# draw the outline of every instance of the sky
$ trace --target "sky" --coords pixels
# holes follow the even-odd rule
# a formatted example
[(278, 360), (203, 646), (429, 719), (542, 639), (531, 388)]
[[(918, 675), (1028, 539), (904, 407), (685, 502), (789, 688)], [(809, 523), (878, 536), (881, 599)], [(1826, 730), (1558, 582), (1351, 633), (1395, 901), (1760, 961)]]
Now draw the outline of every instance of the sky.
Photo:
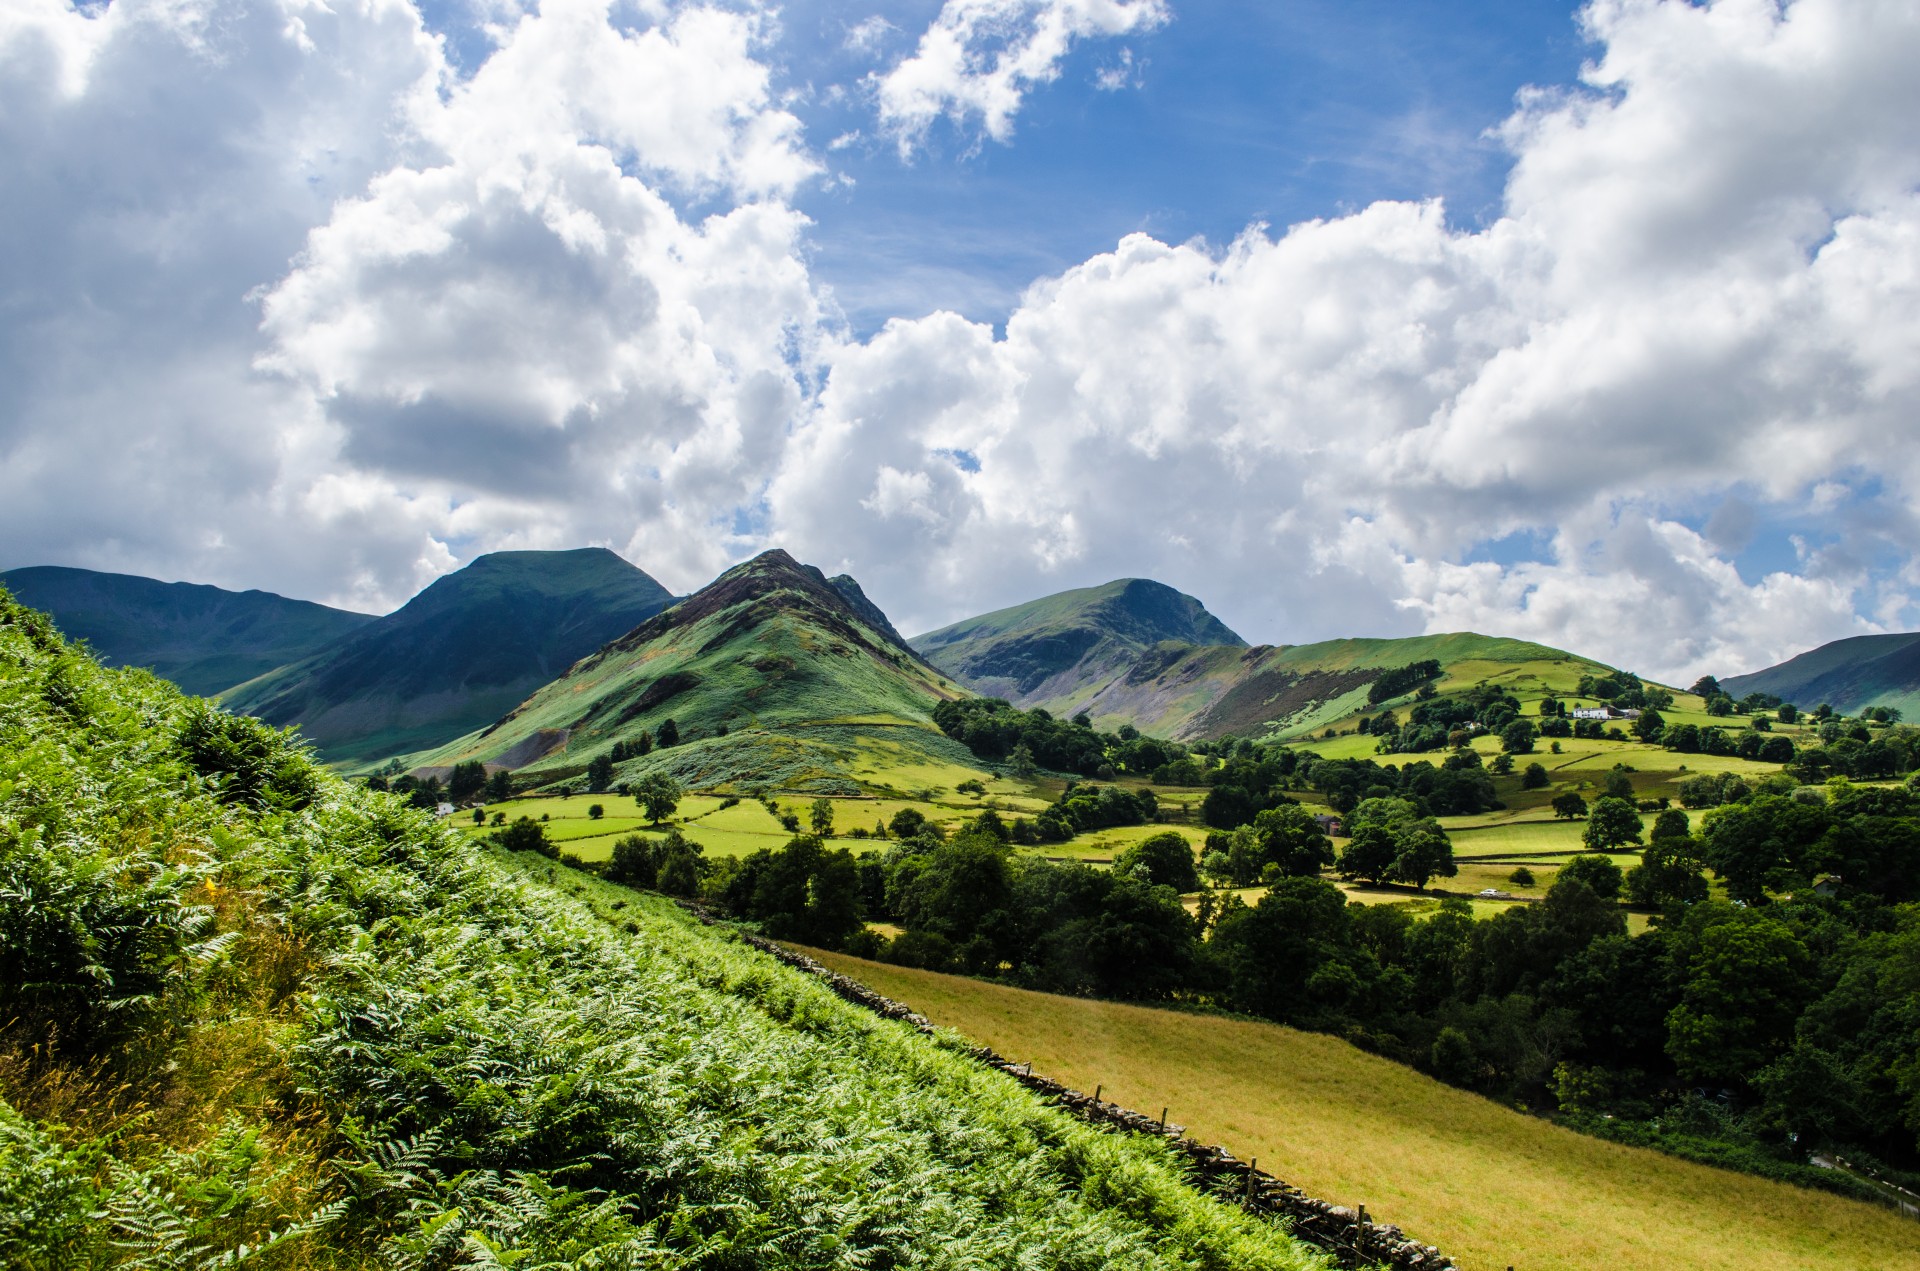
[(1189, 591), (1252, 642), (1471, 630), (1540, 640), (1671, 682), (1757, 669), (1836, 637), (1920, 626), (1920, 27), (1913, 0), (1599, 0), (1583, 6), (1527, 0), (927, 0), (890, 4), (520, 0), (0, 0), (0, 568), (56, 563), (275, 592), (378, 613), (487, 550), (606, 545), (682, 593), (771, 545), (860, 583), (910, 633), (1061, 589), (1144, 575)]

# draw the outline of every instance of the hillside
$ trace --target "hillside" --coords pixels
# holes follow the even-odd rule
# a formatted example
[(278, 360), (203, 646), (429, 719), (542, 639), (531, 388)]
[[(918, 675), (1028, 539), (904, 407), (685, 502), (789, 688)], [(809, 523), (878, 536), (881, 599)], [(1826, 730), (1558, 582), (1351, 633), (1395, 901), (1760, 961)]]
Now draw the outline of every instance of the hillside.
[(23, 603), (49, 614), (69, 639), (84, 640), (107, 666), (144, 666), (195, 695), (212, 695), (296, 660), (376, 620), (372, 617), (257, 590), (235, 592), (207, 585), (163, 582), (145, 577), (53, 566), (36, 566), (0, 573), (0, 582)]
[(1605, 1266), (1740, 1271), (1835, 1271), (1920, 1265), (1920, 1226), (1890, 1210), (1589, 1138), (1441, 1083), (1334, 1038), (1266, 1023), (1048, 995), (975, 980), (810, 951), (825, 962), (979, 1043), (1031, 1062), (1038, 1072), (1152, 1114), (1169, 1105), (1171, 1119), (1313, 1194), (1361, 1204), (1459, 1259), (1469, 1271), (1515, 1266), (1533, 1271), (1580, 1271)]
[(690, 918), (667, 901), (464, 838), (420, 812), (320, 771), (266, 726), (207, 707), (141, 671), (110, 672), (66, 649), (45, 620), (0, 596), (0, 1016), (0, 1260), (7, 1267), (453, 1267), (737, 1268), (1107, 1266), (1305, 1271), (1318, 1260), (1279, 1230), (1191, 1187), (1163, 1144), (1088, 1127), (947, 1043), (844, 1003), (818, 982)]
[(1723, 680), (1722, 688), (1737, 698), (1753, 693), (1771, 694), (1806, 709), (1825, 703), (1846, 714), (1855, 714), (1869, 706), (1897, 707), (1908, 720), (1920, 718), (1920, 633), (1858, 636), (1832, 642), (1764, 670)]
[(755, 783), (850, 794), (883, 759), (895, 767), (918, 756), (936, 762), (971, 762), (967, 753), (932, 727), (931, 708), (961, 692), (905, 644), (849, 577), (833, 580), (776, 548), (726, 572), (707, 587), (607, 644), (485, 728), (412, 758), (419, 766), (438, 767), (474, 758), (548, 779), (576, 774), (617, 743), (636, 744), (672, 720), (684, 743), (673, 750), (622, 761), (621, 778), (664, 766), (703, 788)]
[(956, 623), (913, 639), (911, 643), (928, 661), (981, 695), (1004, 697), (1022, 708), (1047, 707), (1072, 702), (1127, 671), (1151, 651), (1162, 644), (1244, 646), (1244, 641), (1205, 609), (1200, 601), (1150, 579), (1122, 579), (1097, 587), (1067, 591)]
[(1543, 688), (1570, 693), (1583, 674), (1602, 674), (1606, 668), (1588, 659), (1535, 643), (1468, 633), (1451, 633), (1394, 639), (1344, 639), (1297, 646), (1154, 646), (1101, 680), (1087, 682), (1070, 695), (1040, 702), (1059, 716), (1086, 711), (1100, 728), (1129, 722), (1147, 734), (1194, 741), (1227, 735), (1297, 737), (1341, 723), (1368, 708), (1368, 689), (1381, 672), (1430, 660), (1439, 661), (1443, 672), (1433, 685), (1441, 691), (1492, 681), (1517, 689)]
[(226, 706), (279, 725), (297, 725), (329, 761), (367, 761), (447, 741), (497, 718), (580, 659), (673, 603), (669, 592), (645, 573), (604, 548), (563, 551), (504, 552), (481, 556), (459, 571), (440, 578), (400, 608), (299, 661), (236, 687), (224, 696)]

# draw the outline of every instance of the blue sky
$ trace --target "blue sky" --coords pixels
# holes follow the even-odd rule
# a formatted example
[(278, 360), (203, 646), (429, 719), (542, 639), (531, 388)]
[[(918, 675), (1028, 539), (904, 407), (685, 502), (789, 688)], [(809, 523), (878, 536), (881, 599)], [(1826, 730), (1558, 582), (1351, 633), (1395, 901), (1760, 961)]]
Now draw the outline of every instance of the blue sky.
[[(860, 81), (880, 63), (905, 55), (940, 6), (930, 3), (875, 8), (896, 27), (872, 51), (847, 48), (850, 16), (868, 12), (833, 3), (786, 4), (777, 62), (816, 147), (856, 132), (862, 140), (826, 156), (831, 169), (853, 184), (810, 190), (797, 201), (818, 226), (813, 238), (817, 274), (833, 287), (854, 329), (864, 336), (891, 316), (916, 317), (940, 307), (997, 323), (1032, 279), (1063, 270), (1138, 230), (1176, 243), (1197, 236), (1224, 245), (1256, 221), (1278, 226), (1350, 212), (1376, 200), (1443, 198), (1453, 221), (1475, 225), (1496, 211), (1510, 156), (1487, 132), (1508, 115), (1522, 86), (1570, 84), (1591, 49), (1578, 33), (1573, 4), (1515, 0), (1499, 4), (1404, 0), (1220, 2), (1181, 6), (1165, 27), (1118, 41), (1082, 43), (1065, 59), (1058, 80), (1034, 90), (1011, 145), (984, 139), (976, 127), (943, 123), (910, 164), (877, 132)], [(1099, 74), (1125, 69), (1124, 87), (1102, 89)]]
[(929, 0), (850, 7), (818, 0), (372, 0), (330, 8), (280, 0), (16, 0), (0, 44), (0, 518), (0, 565), (69, 564), (250, 588), (382, 611), (484, 550), (608, 545), (682, 592), (766, 546), (854, 576), (904, 629), (919, 630), (1060, 589), (1146, 575), (1193, 593), (1248, 638), (1273, 642), (1468, 629), (1533, 638), (1669, 679), (1752, 670), (1832, 638), (1920, 624), (1920, 124), (1920, 16), (1906, 0), (1618, 0), (1442, 4), (1434, 0)]

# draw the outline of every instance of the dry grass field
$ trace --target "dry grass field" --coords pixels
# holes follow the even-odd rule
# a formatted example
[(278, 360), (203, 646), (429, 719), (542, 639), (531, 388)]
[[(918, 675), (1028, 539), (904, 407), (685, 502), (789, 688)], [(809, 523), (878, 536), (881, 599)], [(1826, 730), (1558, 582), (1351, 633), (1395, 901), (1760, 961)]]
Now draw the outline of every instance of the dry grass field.
[(1375, 1216), (1443, 1248), (1468, 1271), (1573, 1271), (1692, 1268), (1720, 1271), (1879, 1271), (1920, 1267), (1920, 1224), (1869, 1205), (1591, 1139), (1437, 1082), (1327, 1036), (1266, 1024), (1052, 996), (817, 952), (822, 960), (1037, 1071), (1152, 1114), (1170, 1105), (1170, 1119), (1320, 1197), (1366, 1205)]

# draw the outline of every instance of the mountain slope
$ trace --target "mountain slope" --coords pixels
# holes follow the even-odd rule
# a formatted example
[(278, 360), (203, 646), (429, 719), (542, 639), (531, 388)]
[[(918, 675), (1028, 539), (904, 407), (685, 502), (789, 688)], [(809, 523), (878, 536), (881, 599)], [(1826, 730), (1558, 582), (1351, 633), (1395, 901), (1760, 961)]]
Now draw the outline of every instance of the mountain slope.
[(672, 595), (648, 575), (605, 548), (502, 553), (486, 554), (453, 574), (440, 578), (399, 609), (302, 660), (233, 689), (223, 704), (277, 724), (298, 724), (329, 760), (366, 760), (443, 742), (498, 717), (576, 661), (672, 604)]
[(1191, 741), (1229, 734), (1298, 737), (1367, 709), (1368, 689), (1383, 671), (1431, 660), (1439, 662), (1443, 672), (1433, 685), (1441, 692), (1489, 681), (1515, 688), (1541, 688), (1570, 693), (1583, 674), (1604, 674), (1606, 666), (1561, 650), (1525, 641), (1465, 632), (1392, 639), (1344, 639), (1297, 646), (1211, 647), (1156, 646), (1122, 672), (1050, 707), (1058, 712), (1086, 710), (1101, 727), (1128, 721), (1149, 734)]
[(863, 754), (879, 743), (952, 762), (972, 762), (931, 724), (934, 704), (962, 693), (904, 643), (849, 577), (833, 580), (775, 549), (726, 572), (707, 587), (606, 645), (487, 727), (414, 759), (428, 768), (476, 758), (552, 779), (578, 772), (617, 742), (634, 743), (672, 719), (688, 745), (622, 766), (622, 775), (663, 766), (702, 786), (767, 782), (788, 788), (851, 789)]
[(1771, 694), (1805, 708), (1825, 702), (1843, 713), (1854, 714), (1869, 706), (1897, 707), (1907, 719), (1920, 718), (1920, 633), (1858, 636), (1831, 642), (1772, 667), (1722, 681), (1722, 687), (1737, 698), (1754, 692)]
[(1069, 702), (1131, 668), (1144, 653), (1162, 643), (1243, 647), (1245, 642), (1204, 608), (1199, 601), (1151, 579), (1121, 579), (1097, 587), (1071, 590), (966, 620), (917, 637), (911, 642), (930, 662), (981, 694), (1004, 697), (1023, 708)]
[(1051, 1104), (952, 1041), (879, 1016), (666, 901), (458, 835), (425, 814), (317, 769), (260, 725), (190, 702), (153, 677), (104, 671), (0, 591), (0, 1011), (0, 1265), (17, 1268), (234, 1267), (806, 1268), (1124, 1266), (1133, 1271), (1304, 1271), (1324, 1263), (1274, 1224), (1200, 1190), (1157, 1138), (1108, 1133)]
[(374, 621), (374, 617), (255, 590), (236, 592), (207, 585), (163, 582), (143, 577), (55, 566), (37, 566), (0, 573), (0, 581), (21, 603), (48, 613), (67, 637), (86, 641), (105, 665), (146, 667), (194, 695), (212, 695), (300, 658)]

